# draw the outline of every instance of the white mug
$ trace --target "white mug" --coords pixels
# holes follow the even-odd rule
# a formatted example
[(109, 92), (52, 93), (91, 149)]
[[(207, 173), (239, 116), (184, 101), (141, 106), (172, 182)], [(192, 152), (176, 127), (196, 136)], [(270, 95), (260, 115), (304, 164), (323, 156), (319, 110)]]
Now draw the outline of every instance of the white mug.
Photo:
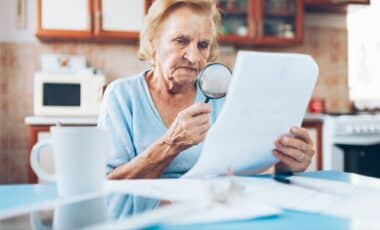
[[(39, 142), (33, 146), (30, 158), (32, 170), (42, 179), (51, 182), (56, 181), (58, 189), (58, 195), (64, 197), (82, 194), (83, 193), (91, 193), (102, 192), (104, 188), (106, 177), (106, 153), (110, 144), (110, 139), (108, 133), (104, 130), (94, 127), (61, 127), (59, 126), (50, 128), (51, 134), (51, 138)], [(53, 149), (54, 162), (56, 174), (54, 175), (46, 173), (40, 166), (38, 160), (41, 148), (50, 145)]]

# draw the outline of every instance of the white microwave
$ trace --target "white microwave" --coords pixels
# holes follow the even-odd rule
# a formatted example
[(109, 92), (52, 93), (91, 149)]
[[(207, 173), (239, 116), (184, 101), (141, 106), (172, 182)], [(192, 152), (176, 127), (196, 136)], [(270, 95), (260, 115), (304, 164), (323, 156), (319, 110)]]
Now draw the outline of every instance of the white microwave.
[(44, 116), (96, 116), (99, 112), (102, 100), (103, 92), (105, 85), (105, 77), (102, 75), (79, 75), (63, 73), (56, 74), (39, 72), (34, 75), (34, 114)]

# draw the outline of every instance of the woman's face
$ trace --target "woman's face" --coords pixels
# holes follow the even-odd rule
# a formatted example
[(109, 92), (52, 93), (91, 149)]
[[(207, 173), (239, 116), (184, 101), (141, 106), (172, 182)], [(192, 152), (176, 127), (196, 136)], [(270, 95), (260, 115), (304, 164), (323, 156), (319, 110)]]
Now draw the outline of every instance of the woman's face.
[(154, 43), (155, 66), (159, 72), (160, 75), (164, 78), (169, 90), (174, 90), (184, 87), (193, 86), (199, 71), (206, 65), (210, 52), (210, 44), (213, 37), (213, 28), (209, 15), (194, 10), (188, 7), (180, 7), (169, 14), (166, 19), (162, 22), (161, 26), (157, 34), (157, 38)]

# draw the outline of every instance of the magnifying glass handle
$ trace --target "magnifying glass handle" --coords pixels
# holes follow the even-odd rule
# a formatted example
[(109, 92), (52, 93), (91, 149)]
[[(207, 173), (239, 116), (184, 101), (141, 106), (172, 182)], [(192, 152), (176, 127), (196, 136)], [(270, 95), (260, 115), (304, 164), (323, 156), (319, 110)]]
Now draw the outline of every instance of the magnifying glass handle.
[(204, 102), (204, 103), (208, 103), (210, 99), (211, 98), (207, 97)]

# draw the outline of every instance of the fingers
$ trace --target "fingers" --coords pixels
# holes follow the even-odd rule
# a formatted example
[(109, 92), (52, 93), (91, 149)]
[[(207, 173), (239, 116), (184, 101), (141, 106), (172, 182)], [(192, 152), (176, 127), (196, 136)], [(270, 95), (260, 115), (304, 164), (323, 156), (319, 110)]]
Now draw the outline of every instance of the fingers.
[(181, 149), (185, 149), (191, 146), (199, 143), (205, 139), (206, 134), (209, 129), (211, 125), (209, 119), (211, 108), (209, 104), (202, 103), (198, 103), (191, 106), (180, 112), (177, 116), (175, 120), (169, 129), (167, 135), (175, 138), (177, 142), (182, 144)]
[(196, 134), (202, 133), (206, 131), (210, 128), (211, 125), (209, 115), (208, 113), (202, 113), (204, 114), (199, 114), (195, 116), (186, 118), (183, 119), (183, 127), (190, 132), (191, 132), (194, 130)]
[(305, 160), (305, 158), (304, 160), (306, 154), (298, 149), (293, 147), (290, 147), (282, 145), (279, 141), (276, 141), (275, 144), (276, 150), (282, 153), (288, 157), (291, 158), (296, 161), (301, 162)]
[(209, 114), (211, 111), (211, 107), (209, 104), (205, 103), (196, 103), (187, 108), (181, 112), (180, 113), (182, 116), (187, 117), (193, 117), (202, 114)]
[(290, 129), (290, 133), (296, 137), (297, 137), (303, 140), (308, 144), (313, 144), (313, 142), (307, 130), (303, 128), (297, 127), (293, 127)]
[(198, 143), (204, 140), (206, 136), (208, 130), (210, 129), (211, 125), (210, 123), (208, 123), (195, 127), (193, 127), (190, 131), (189, 129), (190, 136), (192, 136), (195, 143)]
[(301, 150), (304, 153), (309, 155), (313, 155), (314, 153), (314, 149), (313, 145), (307, 143), (303, 140), (297, 139), (298, 138), (294, 138), (287, 136), (285, 136), (281, 138), (274, 144), (277, 144), (276, 147), (281, 145), (285, 147), (289, 147)]
[(273, 150), (272, 153), (282, 164), (286, 166), (286, 168), (290, 169), (290, 171), (294, 171), (294, 172), (298, 171), (302, 171), (302, 170), (306, 169), (306, 168), (308, 164), (303, 163), (296, 161), (293, 159), (276, 150)]
[(194, 126), (206, 124), (210, 122), (210, 118), (209, 114), (200, 114), (202, 115), (198, 115), (188, 119), (189, 120), (189, 124), (190, 126)]
[(277, 150), (273, 150), (272, 153), (275, 157), (279, 159), (279, 160), (287, 165), (293, 165), (293, 166), (297, 164), (299, 162), (294, 161), (294, 159), (290, 158), (290, 157), (283, 154), (279, 151)]
[(310, 137), (306, 129), (296, 127), (290, 129), (290, 134), (282, 137), (275, 142), (275, 148), (273, 151), (273, 155), (281, 161), (278, 164), (283, 166), (291, 171), (302, 171), (306, 169), (310, 165), (312, 157), (315, 153), (312, 139)]

